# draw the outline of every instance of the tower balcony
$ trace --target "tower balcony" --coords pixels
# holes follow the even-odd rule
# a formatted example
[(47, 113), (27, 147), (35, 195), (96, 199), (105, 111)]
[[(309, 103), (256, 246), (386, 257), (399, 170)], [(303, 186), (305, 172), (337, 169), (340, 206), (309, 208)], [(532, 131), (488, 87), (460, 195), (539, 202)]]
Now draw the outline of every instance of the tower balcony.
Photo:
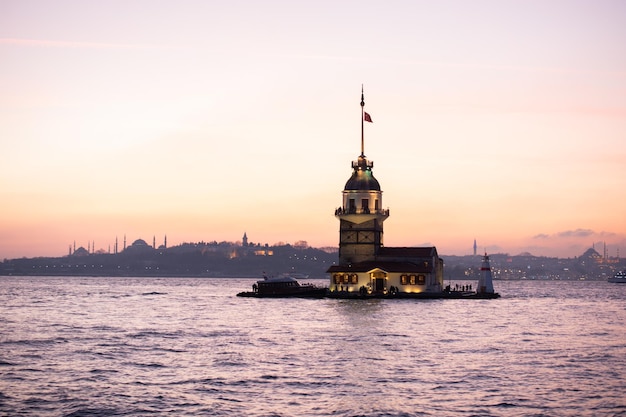
[(352, 161), (352, 168), (355, 169), (369, 169), (373, 168), (374, 164), (373, 161), (367, 160), (364, 156), (360, 156), (358, 160), (356, 161)]
[(367, 208), (358, 208), (354, 207), (350, 208), (340, 207), (335, 210), (335, 216), (339, 219), (348, 221), (355, 224), (359, 224), (364, 223), (371, 220), (376, 219), (382, 222), (389, 216), (389, 209), (385, 209), (371, 210)]

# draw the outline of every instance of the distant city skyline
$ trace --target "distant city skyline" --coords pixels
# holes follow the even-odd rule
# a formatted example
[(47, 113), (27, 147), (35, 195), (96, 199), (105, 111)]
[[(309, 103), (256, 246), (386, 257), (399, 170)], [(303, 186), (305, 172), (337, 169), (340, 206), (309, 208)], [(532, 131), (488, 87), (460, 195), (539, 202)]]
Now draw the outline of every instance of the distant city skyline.
[(304, 3), (188, 0), (181, 4), (137, 0), (132, 2), (0, 1), (0, 202), (0, 259), (39, 256), (64, 256), (71, 241), (106, 249), (122, 234), (133, 240), (168, 235), (168, 245), (201, 241), (236, 241), (245, 230), (252, 241), (272, 243), (304, 240), (314, 247), (337, 246), (339, 225), (333, 213), (341, 204), (341, 191), (360, 152), (361, 84), (365, 85), (365, 109), (372, 118), (365, 131), (365, 151), (383, 191), (383, 208), (391, 210), (385, 223), (384, 242), (387, 246), (436, 246), (441, 255), (471, 255), (475, 238), (479, 252), (573, 257), (605, 241), (610, 253), (626, 252), (626, 223), (622, 194), (626, 184), (626, 58), (624, 52), (626, 2), (612, 0), (586, 1), (398, 1), (391, 5), (358, 1)]
[[(125, 236), (114, 239), (112, 244), (107, 243), (103, 246), (96, 245), (95, 240), (91, 241), (87, 240), (86, 244), (74, 241), (67, 246), (65, 253), (57, 254), (36, 254), (29, 257), (48, 256), (59, 257), (71, 254), (81, 249), (88, 253), (119, 253), (138, 242), (143, 241), (147, 245), (156, 249), (163, 247), (168, 248), (186, 244), (209, 243), (215, 242), (220, 243), (224, 242), (234, 244), (261, 246), (279, 246), (286, 245), (299, 246), (303, 245), (314, 248), (337, 248), (338, 245), (315, 246), (303, 239), (292, 241), (279, 240), (274, 242), (259, 240), (248, 240), (246, 232), (246, 241), (242, 235), (239, 239), (204, 239), (192, 241), (186, 240), (169, 245), (166, 234), (159, 240), (155, 234), (150, 240), (142, 237), (129, 239)], [(605, 242), (593, 242), (579, 253), (572, 256), (563, 256), (538, 253), (531, 253), (526, 251), (518, 252), (509, 252), (505, 250), (500, 250), (496, 247), (481, 247), (475, 239), (465, 253), (440, 253), (444, 255), (464, 256), (471, 255), (482, 256), (483, 253), (494, 254), (506, 254), (514, 256), (529, 253), (534, 256), (540, 256), (570, 258), (578, 257), (591, 248), (596, 251), (604, 258), (621, 258), (620, 246), (610, 245)]]

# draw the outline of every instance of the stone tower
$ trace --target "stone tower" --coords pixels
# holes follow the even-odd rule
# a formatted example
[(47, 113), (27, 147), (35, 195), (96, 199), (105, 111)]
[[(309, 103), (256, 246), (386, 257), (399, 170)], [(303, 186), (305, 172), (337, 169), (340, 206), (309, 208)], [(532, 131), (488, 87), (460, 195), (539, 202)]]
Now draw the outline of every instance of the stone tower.
[(383, 222), (389, 215), (389, 211), (382, 208), (382, 193), (380, 185), (372, 173), (373, 161), (368, 160), (364, 153), (364, 121), (372, 122), (371, 117), (364, 110), (364, 95), (362, 89), (361, 102), (361, 153), (356, 161), (352, 162), (353, 173), (344, 186), (342, 206), (336, 209), (335, 215), (340, 221), (339, 260), (340, 264), (356, 263), (375, 259), (380, 249), (383, 245)]

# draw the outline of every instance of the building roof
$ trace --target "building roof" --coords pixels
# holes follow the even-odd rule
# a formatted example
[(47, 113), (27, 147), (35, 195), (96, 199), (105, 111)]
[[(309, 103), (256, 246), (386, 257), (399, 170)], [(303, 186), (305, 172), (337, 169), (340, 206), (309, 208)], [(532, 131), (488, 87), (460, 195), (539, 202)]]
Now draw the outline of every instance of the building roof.
[(349, 191), (368, 191), (372, 190), (377, 191), (381, 191), (380, 185), (373, 175), (371, 169), (373, 166), (373, 162), (368, 160), (364, 155), (360, 155), (357, 161), (352, 161), (353, 172), (351, 177), (346, 183), (344, 190)]
[(375, 269), (380, 269), (387, 272), (404, 273), (430, 273), (434, 271), (435, 264), (438, 258), (436, 247), (381, 247), (375, 260), (347, 264), (335, 265), (331, 266), (327, 271), (329, 273), (369, 272)]
[(364, 262), (354, 263), (346, 265), (333, 265), (326, 271), (329, 273), (369, 272), (376, 269), (380, 269), (386, 272), (405, 273), (432, 273), (434, 264), (431, 262), (410, 262), (406, 261), (402, 262), (392, 261), (366, 261)]
[(344, 190), (353, 191), (364, 191), (371, 190), (380, 191), (380, 186), (379, 182), (375, 179), (371, 170), (370, 169), (364, 170), (355, 169), (350, 179), (346, 183)]
[(414, 258), (431, 257), (437, 255), (436, 247), (386, 247), (384, 246), (379, 249), (378, 256), (381, 257), (409, 257)]

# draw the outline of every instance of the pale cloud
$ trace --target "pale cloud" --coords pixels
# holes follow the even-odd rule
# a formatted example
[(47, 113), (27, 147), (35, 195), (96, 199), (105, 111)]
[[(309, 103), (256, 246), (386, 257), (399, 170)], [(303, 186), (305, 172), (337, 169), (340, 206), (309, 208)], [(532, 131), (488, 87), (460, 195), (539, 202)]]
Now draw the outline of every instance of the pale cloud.
[(162, 48), (167, 46), (159, 45), (135, 44), (108, 43), (92, 42), (70, 41), (47, 40), (39, 39), (0, 38), (0, 45), (36, 47), (69, 48), (107, 49), (147, 49)]
[(391, 59), (386, 62), (397, 65), (409, 65), (419, 67), (426, 67), (457, 69), (462, 69), (476, 71), (516, 72), (521, 73), (537, 73), (561, 75), (586, 75), (607, 76), (621, 78), (626, 77), (626, 72), (619, 70), (586, 69), (577, 67), (563, 67), (511, 65), (506, 65), (491, 63), (480, 63), (456, 61), (430, 61), (403, 58), (399, 59)]
[(598, 238), (613, 238), (621, 236), (617, 233), (604, 231), (598, 232), (591, 229), (578, 228), (578, 229), (562, 231), (554, 234), (539, 233), (539, 234), (532, 236), (532, 239), (540, 239), (545, 240), (549, 239), (564, 238), (566, 239), (571, 238), (586, 238), (591, 236)]
[(595, 233), (593, 230), (589, 229), (580, 229), (579, 227), (579, 229), (560, 232), (556, 236), (562, 238), (579, 237), (586, 237), (594, 235)]

